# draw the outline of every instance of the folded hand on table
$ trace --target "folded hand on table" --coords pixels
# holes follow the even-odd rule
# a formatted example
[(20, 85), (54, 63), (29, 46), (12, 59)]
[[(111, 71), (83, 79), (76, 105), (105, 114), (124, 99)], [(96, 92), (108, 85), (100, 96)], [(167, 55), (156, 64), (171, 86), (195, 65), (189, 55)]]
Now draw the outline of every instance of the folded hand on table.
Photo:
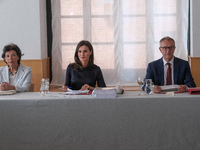
[(68, 92), (68, 86), (63, 85), (62, 88), (63, 93), (64, 92)]
[[(160, 86), (155, 85), (153, 89), (153, 92), (156, 93), (161, 93), (161, 89), (162, 90)], [(184, 85), (179, 85), (178, 90), (178, 92), (182, 92), (180, 93), (186, 92), (186, 86)]]
[(156, 93), (161, 93), (161, 88), (162, 87), (155, 85), (153, 89), (153, 92)]
[(15, 90), (15, 86), (12, 85), (6, 82), (2, 82), (0, 85), (0, 91), (14, 90)]
[(186, 92), (186, 86), (184, 85), (179, 85), (178, 91), (182, 93), (182, 92)]
[[(81, 88), (80, 90), (82, 91), (87, 90), (93, 90), (95, 89), (87, 84), (84, 84)], [(64, 92), (68, 92), (68, 86), (63, 85), (62, 88), (63, 93)]]
[(86, 90), (93, 90), (95, 89), (87, 84), (84, 84), (81, 89), (81, 91)]

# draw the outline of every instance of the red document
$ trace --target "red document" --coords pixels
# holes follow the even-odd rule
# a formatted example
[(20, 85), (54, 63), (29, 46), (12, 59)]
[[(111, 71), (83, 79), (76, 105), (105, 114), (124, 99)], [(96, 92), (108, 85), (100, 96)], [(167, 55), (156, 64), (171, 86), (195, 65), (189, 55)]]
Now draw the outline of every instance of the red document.
[(192, 94), (200, 94), (200, 87), (197, 87), (193, 88), (188, 88), (189, 93)]

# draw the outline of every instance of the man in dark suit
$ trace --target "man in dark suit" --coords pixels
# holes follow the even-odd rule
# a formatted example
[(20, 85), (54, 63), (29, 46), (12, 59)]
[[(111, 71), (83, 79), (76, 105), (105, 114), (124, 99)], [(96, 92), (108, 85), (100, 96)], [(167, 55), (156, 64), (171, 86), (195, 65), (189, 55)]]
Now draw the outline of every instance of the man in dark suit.
[[(147, 70), (146, 79), (151, 79), (155, 86), (154, 87), (153, 92), (156, 93), (160, 93), (161, 91), (161, 87), (159, 86), (168, 85), (172, 84), (171, 85), (175, 84), (179, 85), (178, 91), (181, 92), (186, 92), (187, 88), (185, 87), (196, 87), (194, 80), (191, 74), (189, 63), (186, 61), (181, 59), (174, 56), (175, 46), (175, 40), (170, 37), (165, 37), (160, 40), (160, 45), (159, 49), (163, 56), (163, 57), (158, 60), (152, 62), (148, 64)], [(170, 76), (170, 80), (169, 82), (169, 77), (166, 76)], [(168, 71), (170, 68), (170, 72)]]

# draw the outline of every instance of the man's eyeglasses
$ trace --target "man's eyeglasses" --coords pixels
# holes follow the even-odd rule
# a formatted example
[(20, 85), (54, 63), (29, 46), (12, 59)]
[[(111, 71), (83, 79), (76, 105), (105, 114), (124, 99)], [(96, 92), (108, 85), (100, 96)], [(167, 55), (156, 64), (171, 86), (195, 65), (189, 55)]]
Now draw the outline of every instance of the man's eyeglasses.
[(168, 47), (160, 47), (162, 50), (167, 51), (167, 49), (172, 50), (176, 47), (175, 46), (172, 46)]

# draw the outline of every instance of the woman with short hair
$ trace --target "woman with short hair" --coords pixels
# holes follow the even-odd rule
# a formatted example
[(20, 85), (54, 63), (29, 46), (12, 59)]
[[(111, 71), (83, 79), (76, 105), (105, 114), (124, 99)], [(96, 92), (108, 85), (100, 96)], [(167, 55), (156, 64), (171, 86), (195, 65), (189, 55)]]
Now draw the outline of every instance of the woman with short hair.
[(32, 77), (32, 72), (31, 68), (23, 65), (20, 62), (22, 54), (20, 48), (15, 44), (11, 43), (11, 44), (6, 45), (3, 49), (2, 57), (7, 65), (8, 66), (0, 67), (0, 91), (15, 90), (17, 91), (15, 92), (25, 92), (29, 91), (31, 83)]

